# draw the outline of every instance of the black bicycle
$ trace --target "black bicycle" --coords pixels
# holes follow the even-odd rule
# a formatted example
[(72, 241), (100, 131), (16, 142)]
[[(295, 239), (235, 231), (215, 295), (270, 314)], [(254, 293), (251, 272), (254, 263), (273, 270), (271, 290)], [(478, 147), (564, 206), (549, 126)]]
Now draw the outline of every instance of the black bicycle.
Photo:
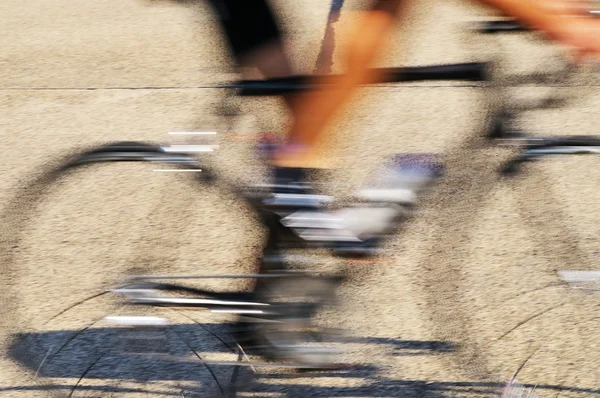
[[(287, 192), (273, 194), (263, 187), (240, 187), (216, 176), (196, 153), (197, 147), (190, 149), (136, 142), (118, 142), (79, 152), (37, 178), (17, 193), (4, 215), (8, 225), (18, 225), (9, 232), (12, 247), (18, 247), (25, 225), (32, 220), (21, 212), (35, 212), (45, 195), (64, 177), (84, 167), (111, 162), (147, 162), (189, 172), (198, 188), (221, 190), (253, 211), (267, 234), (253, 275), (152, 275), (132, 276), (113, 288), (96, 292), (77, 302), (65, 306), (40, 322), (26, 326), (31, 331), (15, 334), (11, 349), (11, 356), (31, 371), (44, 392), (73, 394), (80, 391), (140, 391), (135, 387), (126, 387), (122, 379), (111, 383), (125, 374), (122, 367), (136, 357), (141, 361), (134, 368), (161, 366), (169, 370), (167, 379), (177, 381), (177, 375), (191, 371), (184, 366), (204, 366), (221, 396), (234, 396), (240, 367), (257, 368), (342, 369), (348, 366), (339, 352), (330, 348), (339, 340), (337, 331), (314, 323), (320, 311), (334, 304), (336, 287), (344, 280), (343, 273), (316, 272), (305, 258), (288, 254), (315, 248), (328, 249), (336, 256), (349, 257), (376, 255), (381, 242), (409, 213), (420, 190), (441, 175), (443, 166), (430, 154), (404, 154), (393, 159), (388, 168), (399, 172), (405, 185), (395, 190), (380, 186), (367, 189), (355, 209), (379, 215), (386, 220), (384, 228), (366, 235), (351, 234), (327, 208), (334, 200), (330, 196), (306, 194), (301, 187), (289, 187)], [(385, 81), (454, 80), (484, 81), (486, 76), (486, 64), (471, 63), (441, 66), (385, 69)], [(285, 92), (310, 88), (308, 75), (284, 79), (239, 82), (223, 87), (242, 96), (280, 95)], [(226, 337), (216, 326), (199, 322), (189, 311), (198, 309), (235, 317)], [(245, 291), (222, 291), (192, 286), (197, 281), (210, 282), (214, 280), (240, 279), (252, 282)], [(207, 339), (220, 346), (215, 355), (222, 358), (209, 359), (195, 344), (208, 344)], [(217, 369), (232, 368), (227, 387), (220, 380)], [(14, 253), (6, 257), (5, 266), (13, 270), (18, 256)], [(70, 321), (83, 316), (94, 318), (73, 328)], [(135, 370), (130, 372), (126, 380), (136, 380)], [(253, 353), (268, 361), (251, 360)], [(180, 392), (187, 388), (178, 384)], [(99, 387), (93, 380), (101, 380)]]

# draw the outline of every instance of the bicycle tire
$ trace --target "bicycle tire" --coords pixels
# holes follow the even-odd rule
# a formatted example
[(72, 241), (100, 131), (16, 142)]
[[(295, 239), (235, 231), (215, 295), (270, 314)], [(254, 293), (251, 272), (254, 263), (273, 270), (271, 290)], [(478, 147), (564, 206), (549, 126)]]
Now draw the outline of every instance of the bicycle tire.
[[(132, 380), (124, 382), (118, 378), (118, 372), (124, 372), (123, 366), (116, 366), (115, 358), (123, 360), (122, 353), (108, 350), (108, 345), (101, 343), (112, 335), (120, 335), (111, 328), (104, 327), (103, 315), (68, 331), (61, 327), (55, 332), (52, 328), (66, 323), (70, 317), (89, 316), (103, 308), (122, 308), (111, 303), (102, 291), (63, 309), (46, 320), (47, 324), (39, 328), (24, 321), (13, 331), (8, 353), (22, 369), (30, 369), (23, 382), (32, 383), (28, 388), (30, 396), (79, 396), (83, 394), (123, 394), (144, 392), (144, 388), (127, 386), (129, 382), (144, 375), (131, 371), (123, 373)], [(16, 279), (19, 273), (15, 268), (15, 257), (19, 256), (9, 249), (19, 244), (38, 207), (57, 182), (74, 170), (95, 164), (125, 161), (154, 162), (196, 170), (202, 169), (202, 173), (193, 173), (197, 182), (210, 183), (215, 181), (214, 176), (202, 167), (193, 156), (182, 153), (175, 154), (166, 152), (160, 146), (137, 142), (118, 142), (99, 146), (65, 157), (57, 164), (18, 189), (15, 196), (9, 203), (1, 218), (6, 226), (1, 240), (4, 257), (3, 265), (7, 274)], [(167, 330), (171, 337), (178, 336), (175, 351), (187, 350), (199, 355), (189, 341), (210, 340), (207, 344), (222, 352), (230, 352), (235, 361), (233, 344), (179, 310), (175, 315), (180, 322)], [(228, 387), (215, 376), (216, 371), (208, 364), (161, 362), (171, 372), (171, 376), (161, 373), (163, 377), (174, 377), (178, 374), (198, 374), (198, 366), (204, 366), (208, 372), (204, 380), (206, 387), (198, 394), (223, 397), (229, 392)], [(4, 292), (7, 305), (3, 307), (3, 318), (8, 319), (24, 319), (18, 311), (19, 284), (8, 292)], [(189, 388), (189, 380), (169, 382), (177, 395), (187, 389), (186, 396), (194, 396), (194, 388)], [(157, 361), (141, 359), (138, 363), (154, 369)], [(85, 347), (81, 341), (94, 343)], [(108, 381), (101, 383), (105, 375)], [(198, 333), (207, 335), (198, 337)], [(198, 380), (205, 376), (197, 376)], [(109, 375), (115, 376), (112, 380)]]
[[(599, 396), (600, 392), (597, 388), (580, 388), (572, 383), (579, 376), (568, 372), (570, 364), (558, 360), (550, 363), (548, 352), (555, 352), (557, 358), (569, 342), (568, 335), (557, 339), (566, 328), (577, 333), (586, 333), (581, 326), (568, 324), (568, 316), (583, 318), (592, 306), (578, 307), (572, 294), (564, 291), (555, 271), (562, 269), (589, 269), (591, 266), (577, 245), (576, 235), (566, 227), (568, 219), (560, 205), (551, 202), (555, 195), (545, 173), (540, 180), (536, 180), (528, 173), (518, 180), (508, 180), (497, 171), (502, 164), (504, 174), (516, 174), (518, 162), (493, 159), (498, 153), (483, 151), (473, 153), (472, 148), (482, 148), (480, 136), (467, 137), (458, 148), (447, 155), (447, 161), (470, 171), (476, 170), (483, 175), (474, 183), (472, 174), (463, 172), (442, 183), (444, 187), (434, 195), (434, 201), (445, 204), (435, 208), (435, 218), (431, 219), (434, 242), (419, 263), (419, 268), (424, 270), (428, 308), (433, 320), (431, 325), (438, 340), (459, 341), (459, 353), (448, 362), (468, 380), (488, 385), (491, 393), (499, 396), (507, 381), (516, 376), (525, 389), (531, 390), (539, 383), (537, 393), (572, 394), (567, 396)], [(496, 205), (503, 200), (491, 197), (499, 189), (508, 189), (515, 194), (518, 205), (518, 224), (525, 227), (537, 253), (553, 253), (553, 257), (543, 264), (523, 264), (528, 273), (519, 277), (509, 274), (506, 269), (485, 272), (486, 262), (473, 262), (473, 242), (482, 231), (479, 223), (488, 205)], [(600, 142), (596, 137), (578, 136), (548, 138), (548, 146), (555, 146), (565, 139), (572, 145), (597, 146)], [(489, 138), (506, 138), (504, 129), (493, 117), (488, 119), (492, 131)], [(518, 290), (514, 297), (509, 297), (510, 286), (528, 282), (533, 288)], [(507, 104), (491, 95), (488, 99), (501, 102), (500, 107), (489, 106), (497, 115), (508, 109)], [(533, 304), (528, 308), (518, 307), (518, 299), (532, 297)], [(512, 232), (499, 231), (495, 241), (511, 237)], [(543, 308), (543, 296), (556, 301)], [(493, 345), (505, 347), (506, 354), (500, 355)], [(497, 82), (498, 94), (502, 94), (505, 88), (501, 82)], [(545, 332), (537, 337), (532, 334), (536, 327)], [(545, 367), (547, 373), (538, 373), (539, 379), (531, 376)], [(533, 143), (530, 148), (545, 147)], [(507, 295), (495, 294), (494, 288)], [(467, 149), (472, 156), (463, 156)], [(585, 346), (578, 342), (578, 347), (585, 350)], [(556, 381), (564, 376), (565, 383)], [(487, 247), (478, 241), (477, 247)], [(552, 315), (556, 316), (554, 324), (550, 319)], [(570, 362), (576, 362), (572, 354)], [(580, 364), (586, 365), (585, 357)]]
[[(469, 160), (470, 169), (487, 170), (485, 183), (473, 184), (469, 173), (463, 173), (452, 181), (446, 181), (440, 191), (434, 194), (433, 201), (445, 204), (434, 209), (435, 217), (429, 219), (433, 229), (430, 248), (416, 267), (423, 270), (425, 291), (432, 320), (431, 328), (436, 339), (457, 342), (457, 355), (448, 360), (450, 366), (472, 382), (475, 395), (478, 383), (487, 383), (491, 393), (498, 397), (506, 382), (515, 375), (525, 389), (532, 390), (538, 384), (537, 393), (543, 396), (560, 392), (568, 397), (600, 396), (600, 389), (590, 387), (590, 381), (596, 373), (591, 373), (586, 387), (573, 382), (581, 376), (572, 368), (578, 363), (589, 371), (597, 355), (584, 348), (594, 346), (590, 335), (597, 324), (597, 311), (592, 301), (584, 305), (572, 291), (565, 291), (555, 271), (566, 269), (594, 269), (578, 247), (576, 235), (566, 227), (568, 218), (557, 204), (547, 204), (554, 196), (550, 185), (530, 175), (513, 181), (502, 178), (484, 154)], [(512, 269), (495, 268), (485, 271), (486, 263), (469, 258), (475, 245), (485, 247), (482, 242), (472, 243), (482, 231), (479, 223), (485, 208), (502, 200), (498, 198), (491, 199), (490, 195), (499, 188), (512, 189), (518, 187), (519, 218), (534, 243), (535, 252), (552, 254), (545, 263), (530, 264), (531, 256), (523, 264), (525, 270), (515, 276)], [(494, 240), (513, 242), (510, 249), (516, 244), (511, 232), (499, 233)], [(571, 342), (571, 334), (587, 336), (587, 340)], [(588, 325), (578, 325), (573, 318), (587, 319)], [(521, 305), (526, 298), (532, 298), (530, 308)], [(501, 252), (508, 246), (498, 244), (495, 253)], [(463, 188), (458, 194), (451, 186), (459, 186)], [(544, 331), (536, 339), (535, 331)], [(513, 285), (524, 286), (515, 291)], [(440, 199), (452, 196), (452, 201)], [(548, 303), (544, 306), (544, 297), (548, 297)], [(553, 352), (556, 360), (548, 358)], [(557, 381), (563, 376), (564, 382)]]

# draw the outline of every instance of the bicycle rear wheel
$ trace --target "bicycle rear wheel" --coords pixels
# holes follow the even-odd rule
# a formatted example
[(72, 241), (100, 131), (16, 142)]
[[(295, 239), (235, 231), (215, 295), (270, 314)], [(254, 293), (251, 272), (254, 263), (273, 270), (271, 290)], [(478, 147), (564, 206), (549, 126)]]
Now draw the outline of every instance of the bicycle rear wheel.
[[(226, 338), (228, 330), (222, 319), (203, 316), (191, 311), (127, 306), (104, 291), (140, 268), (150, 271), (166, 267), (168, 273), (190, 273), (190, 263), (196, 254), (186, 249), (192, 244), (211, 260), (211, 251), (222, 256), (216, 262), (221, 273), (231, 260), (231, 268), (240, 269), (234, 258), (236, 252), (244, 252), (243, 257), (253, 258), (251, 238), (248, 247), (240, 246), (239, 241), (245, 233), (245, 219), (231, 221), (218, 219), (226, 230), (222, 233), (203, 231), (211, 217), (190, 224), (189, 216), (208, 211), (233, 211), (232, 203), (210, 203), (203, 209), (203, 197), (215, 193), (212, 185), (204, 185), (203, 195), (189, 197), (183, 180), (190, 175), (197, 180), (213, 181), (208, 174), (191, 155), (169, 153), (158, 147), (141, 143), (116, 143), (83, 152), (40, 176), (17, 193), (2, 216), (7, 227), (2, 249), (15, 288), (6, 295), (12, 300), (5, 319), (12, 319), (12, 339), (8, 353), (18, 367), (10, 389), (27, 392), (28, 396), (143, 396), (150, 394), (196, 396), (226, 396), (233, 371), (233, 367), (205, 364), (204, 360), (236, 362), (233, 343)], [(156, 320), (169, 319), (170, 324), (138, 335), (121, 323), (139, 316), (152, 317)], [(147, 173), (162, 179), (153, 171), (163, 166), (179, 166), (194, 173), (184, 173), (184, 179), (170, 176), (165, 190), (156, 195), (156, 183)], [(140, 161), (147, 165), (106, 166), (100, 170), (94, 168), (85, 173), (70, 173), (82, 166), (117, 161)], [(130, 349), (136, 347), (147, 351), (133, 354)], [(210, 265), (203, 265), (202, 270), (209, 271)], [(163, 208), (177, 210), (175, 215)], [(148, 162), (161, 164), (151, 168)], [(225, 194), (223, 201), (232, 201)], [(160, 358), (155, 354), (169, 354)]]

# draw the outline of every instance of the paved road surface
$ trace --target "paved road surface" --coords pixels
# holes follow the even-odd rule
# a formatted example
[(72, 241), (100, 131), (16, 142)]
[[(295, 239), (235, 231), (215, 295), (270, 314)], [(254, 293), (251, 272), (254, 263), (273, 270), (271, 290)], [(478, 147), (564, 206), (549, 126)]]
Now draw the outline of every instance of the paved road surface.
[[(0, 115), (3, 161), (0, 165), (0, 204), (2, 211), (3, 336), (7, 351), (0, 359), (0, 396), (43, 397), (46, 390), (73, 396), (219, 396), (219, 385), (227, 386), (232, 369), (191, 364), (136, 360), (117, 352), (101, 358), (100, 347), (113, 341), (108, 325), (94, 321), (110, 310), (110, 301), (103, 296), (84, 301), (132, 270), (154, 273), (232, 273), (250, 271), (262, 234), (251, 214), (232, 197), (215, 190), (196, 190), (188, 175), (155, 172), (152, 165), (113, 165), (77, 172), (55, 184), (35, 209), (35, 190), (19, 191), (65, 153), (88, 145), (115, 140), (165, 141), (169, 131), (213, 130), (219, 132), (221, 149), (210, 158), (216, 169), (232, 179), (261, 179), (263, 172), (248, 143), (227, 136), (279, 130), (285, 116), (277, 100), (244, 100), (240, 117), (234, 120), (216, 112), (224, 91), (211, 87), (234, 78), (214, 20), (203, 5), (196, 9), (163, 3), (99, 1), (89, 2), (3, 0), (0, 6)], [(423, 202), (422, 215), (408, 224), (403, 234), (389, 243), (390, 257), (378, 263), (352, 263), (352, 278), (342, 290), (344, 305), (330, 322), (348, 329), (351, 338), (349, 358), (370, 365), (355, 372), (294, 377), (268, 373), (242, 383), (241, 394), (264, 397), (477, 397), (498, 396), (501, 385), (519, 369), (518, 379), (545, 397), (600, 396), (596, 330), (600, 320), (594, 293), (572, 291), (557, 283), (557, 269), (594, 269), (598, 251), (598, 183), (600, 175), (592, 158), (558, 159), (528, 166), (526, 175), (512, 180), (500, 180), (495, 169), (512, 153), (508, 149), (488, 147), (478, 138), (486, 117), (482, 91), (464, 84), (435, 83), (364, 88), (354, 105), (339, 116), (335, 137), (341, 168), (328, 180), (329, 191), (344, 196), (364, 180), (386, 155), (406, 151), (440, 152), (448, 166), (448, 177)], [(382, 65), (414, 65), (472, 61), (502, 55), (512, 71), (524, 73), (556, 66), (557, 48), (516, 36), (498, 41), (466, 34), (463, 23), (483, 16), (482, 10), (460, 1), (421, 0), (411, 15), (409, 25), (396, 31)], [(289, 46), (301, 71), (311, 72), (317, 64), (332, 5), (325, 0), (275, 1), (289, 36)], [(579, 88), (558, 87), (557, 93), (576, 97), (566, 109), (530, 111), (518, 122), (536, 134), (593, 134), (599, 121), (597, 81), (578, 79)], [(167, 312), (176, 324), (170, 333), (171, 348), (217, 360), (233, 358), (227, 347), (207, 331), (222, 335), (218, 320), (203, 313)], [(334, 2), (343, 14), (333, 25), (336, 52), (320, 61), (336, 72), (343, 69), (338, 52), (358, 1)], [(53, 354), (36, 379), (31, 364), (76, 331), (88, 327), (59, 354)], [(519, 90), (529, 104), (551, 91), (545, 86)], [(81, 301), (85, 302), (56, 317), (63, 309)], [(322, 265), (340, 265), (331, 259)]]

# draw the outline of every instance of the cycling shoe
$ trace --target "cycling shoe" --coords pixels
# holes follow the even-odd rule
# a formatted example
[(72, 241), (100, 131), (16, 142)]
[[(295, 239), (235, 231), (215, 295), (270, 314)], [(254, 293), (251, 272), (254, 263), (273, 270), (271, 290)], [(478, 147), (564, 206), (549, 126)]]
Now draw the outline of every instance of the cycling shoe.
[(374, 254), (381, 241), (390, 233), (416, 202), (419, 194), (436, 179), (443, 175), (443, 168), (433, 154), (403, 154), (393, 156), (387, 164), (370, 178), (370, 184), (358, 192), (357, 196), (365, 202), (338, 210), (328, 211), (324, 208), (335, 199), (329, 196), (311, 194), (310, 187), (301, 180), (287, 181), (281, 184), (275, 178), (275, 184), (263, 187), (268, 193), (261, 198), (258, 207), (276, 216), (277, 223), (301, 242), (334, 249), (337, 254), (352, 255)]

